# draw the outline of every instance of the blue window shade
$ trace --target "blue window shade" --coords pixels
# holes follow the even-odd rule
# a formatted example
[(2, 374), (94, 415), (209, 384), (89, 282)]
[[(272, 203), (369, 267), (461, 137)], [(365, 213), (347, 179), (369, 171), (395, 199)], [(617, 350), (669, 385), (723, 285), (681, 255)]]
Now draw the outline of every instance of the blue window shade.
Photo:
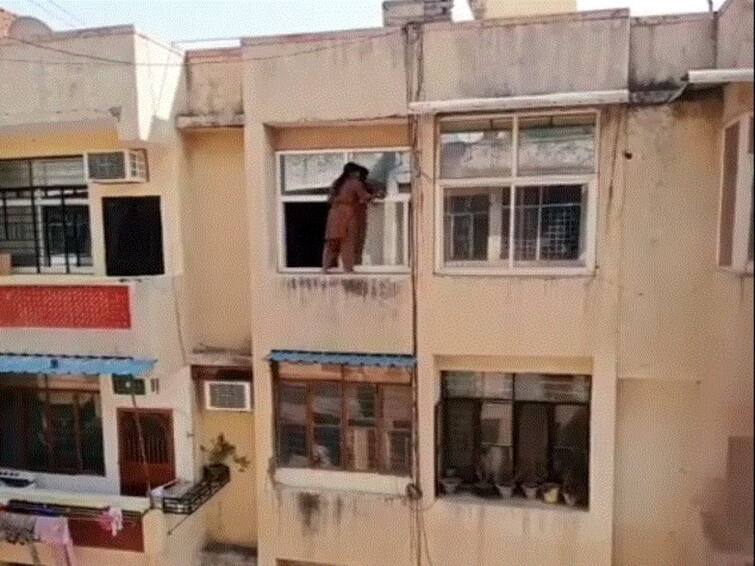
[(0, 373), (69, 375), (74, 374), (94, 375), (107, 374), (123, 377), (144, 375), (152, 370), (157, 361), (122, 357), (69, 356), (46, 354), (22, 354), (0, 353)]

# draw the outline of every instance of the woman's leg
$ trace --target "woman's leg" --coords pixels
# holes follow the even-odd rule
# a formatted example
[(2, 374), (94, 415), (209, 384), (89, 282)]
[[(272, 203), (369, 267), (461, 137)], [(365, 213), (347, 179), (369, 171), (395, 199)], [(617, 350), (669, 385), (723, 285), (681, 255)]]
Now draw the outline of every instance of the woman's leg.
[(356, 223), (352, 223), (348, 231), (345, 239), (341, 242), (340, 251), (343, 267), (345, 273), (352, 273), (354, 270), (356, 255), (356, 248), (358, 241), (358, 233)]
[(341, 249), (341, 240), (335, 239), (329, 239), (324, 242), (322, 266), (324, 272), (328, 272), (328, 270), (337, 267), (338, 256)]

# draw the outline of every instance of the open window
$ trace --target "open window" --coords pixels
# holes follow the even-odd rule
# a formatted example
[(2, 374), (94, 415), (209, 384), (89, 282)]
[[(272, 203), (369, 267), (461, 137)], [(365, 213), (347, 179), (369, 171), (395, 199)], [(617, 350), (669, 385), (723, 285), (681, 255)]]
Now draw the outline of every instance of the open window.
[(441, 121), (440, 148), (440, 171), (439, 228), (443, 231), (438, 240), (438, 266), (442, 271), (465, 273), (551, 273), (561, 271), (585, 272), (595, 267), (595, 223), (597, 199), (597, 113), (538, 116), (503, 116), (445, 119)]
[(52, 273), (89, 273), (92, 269), (89, 202), (82, 156), (48, 158), (0, 160), (0, 254), (8, 254), (13, 272)]
[(442, 395), (438, 431), (438, 477), (441, 493), (472, 493), (484, 497), (497, 497), (508, 490), (506, 497), (525, 497), (531, 483), (539, 496), (551, 486), (557, 486), (556, 502), (587, 507), (589, 499), (590, 378), (586, 376), (461, 372), (447, 372), (442, 375)]
[(753, 115), (750, 114), (731, 123), (724, 129), (719, 232), (718, 247), (718, 263), (720, 267), (739, 272), (753, 272), (754, 239), (753, 224), (753, 171), (754, 167), (753, 148)]
[(162, 231), (160, 204), (160, 196), (146, 196), (144, 197), (111, 197), (103, 198), (103, 210), (107, 275), (120, 276), (159, 275), (164, 273)]
[(402, 271), (408, 269), (411, 212), (410, 163), (408, 151), (389, 149), (385, 150), (366, 150), (301, 152), (287, 151), (278, 153), (278, 191), (280, 222), (280, 269), (286, 271), (306, 271), (319, 270), (322, 266), (322, 255), (328, 210), (328, 195), (333, 181), (340, 175), (345, 164), (351, 160), (369, 169), (368, 185), (385, 190), (385, 197), (373, 200), (368, 206), (366, 235), (356, 270), (363, 272), (383, 272)]

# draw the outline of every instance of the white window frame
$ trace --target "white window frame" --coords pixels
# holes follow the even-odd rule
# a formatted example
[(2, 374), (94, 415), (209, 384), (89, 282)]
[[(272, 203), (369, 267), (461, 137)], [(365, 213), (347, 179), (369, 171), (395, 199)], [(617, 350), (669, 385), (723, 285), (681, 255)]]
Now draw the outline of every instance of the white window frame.
[[(598, 200), (598, 179), (601, 133), (600, 110), (587, 108), (576, 110), (516, 113), (502, 113), (479, 115), (456, 115), (443, 117), (436, 121), (435, 168), (435, 273), (442, 275), (561, 276), (586, 276), (594, 274), (596, 263)], [(447, 189), (473, 189), (510, 188), (512, 197), (510, 208), (509, 239), (513, 242), (516, 188), (522, 186), (581, 185), (586, 187), (586, 195), (583, 199), (586, 209), (582, 217), (584, 246), (579, 265), (531, 265), (515, 265), (513, 249), (509, 252), (509, 260), (491, 261), (445, 262), (445, 229), (444, 225), (445, 193)], [(518, 176), (519, 119), (568, 115), (593, 115), (595, 119), (595, 172), (588, 174), (579, 174), (528, 176)], [(512, 121), (512, 152), (511, 175), (502, 177), (482, 178), (445, 179), (441, 178), (441, 127), (444, 122), (467, 121), (472, 119), (477, 120), (491, 119)], [(489, 246), (489, 258), (500, 249), (500, 237), (491, 232), (495, 222), (490, 222), (489, 239), (498, 240), (498, 245)]]
[[(720, 171), (718, 205), (718, 219), (716, 249), (716, 264), (720, 270), (735, 273), (752, 275), (754, 271), (754, 261), (748, 258), (749, 242), (752, 219), (753, 195), (753, 176), (755, 172), (755, 165), (753, 161), (753, 156), (749, 154), (750, 138), (755, 132), (750, 132), (750, 125), (754, 113), (749, 112), (725, 123), (721, 131), (720, 164)], [(721, 244), (723, 224), (723, 204), (726, 130), (739, 122), (739, 131), (736, 182), (734, 222), (732, 229), (732, 260), (729, 266), (721, 265)]]
[[(376, 153), (387, 152), (408, 153), (412, 149), (406, 145), (396, 147), (376, 147), (340, 148), (296, 150), (281, 150), (275, 152), (276, 170), (275, 194), (277, 211), (278, 272), (286, 274), (309, 273), (321, 273), (321, 267), (287, 267), (286, 262), (286, 239), (285, 202), (327, 202), (327, 195), (285, 195), (282, 190), (283, 181), (281, 167), (281, 157), (288, 155), (317, 154), (344, 154), (344, 164), (356, 154), (363, 153)], [(379, 202), (387, 202), (404, 203), (403, 224), (402, 228), (404, 236), (403, 249), (404, 262), (400, 265), (357, 265), (354, 269), (354, 274), (408, 274), (410, 270), (410, 235), (409, 231), (411, 210), (411, 193), (402, 193), (388, 194)], [(329, 276), (343, 273), (339, 271), (330, 271)]]

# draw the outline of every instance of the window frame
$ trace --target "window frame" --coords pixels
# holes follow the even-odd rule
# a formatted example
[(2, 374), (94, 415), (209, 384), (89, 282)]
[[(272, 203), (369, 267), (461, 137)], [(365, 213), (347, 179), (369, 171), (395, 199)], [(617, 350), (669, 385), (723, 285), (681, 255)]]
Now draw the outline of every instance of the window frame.
[[(753, 156), (749, 151), (755, 144), (752, 139), (755, 134), (755, 113), (749, 112), (738, 116), (723, 124), (720, 133), (719, 163), (720, 167), (718, 201), (716, 251), (716, 265), (719, 270), (737, 274), (754, 275), (754, 260), (748, 258), (751, 230), (755, 230), (752, 218), (754, 201), (753, 192), (753, 179), (755, 175), (755, 167), (753, 163)], [(739, 130), (736, 174), (734, 216), (731, 228), (732, 236), (732, 257), (730, 265), (722, 264), (721, 247), (723, 237), (725, 174), (726, 131), (738, 123)], [(741, 174), (743, 167), (749, 168), (749, 177)]]
[[(385, 452), (385, 432), (397, 430), (387, 426), (384, 421), (384, 387), (402, 387), (413, 393), (413, 384), (363, 382), (326, 379), (304, 379), (280, 378), (276, 376), (274, 380), (273, 435), (275, 469), (307, 470), (325, 472), (371, 474), (390, 477), (407, 478), (411, 476), (414, 467), (413, 454), (410, 459), (409, 468), (404, 474), (386, 469), (384, 460)], [(314, 465), (312, 452), (314, 429), (318, 426), (332, 426), (315, 424), (312, 415), (312, 395), (311, 388), (324, 385), (338, 387), (340, 394), (340, 443), (341, 465), (332, 467), (319, 467)], [(280, 402), (281, 384), (305, 388), (306, 403), (305, 408), (305, 429), (308, 465), (304, 466), (297, 466), (282, 463), (279, 447), (280, 415)], [(361, 385), (373, 385), (376, 389), (376, 423), (374, 427), (361, 427), (348, 425), (351, 414), (348, 404), (346, 392), (348, 388), (355, 388)], [(348, 431), (353, 428), (372, 428), (376, 431), (377, 445), (375, 456), (377, 467), (371, 470), (362, 470), (352, 467), (349, 456), (350, 444), (348, 437)], [(416, 420), (412, 401), (412, 425), (409, 431), (412, 447), (416, 436)]]
[[(436, 423), (435, 438), (436, 484), (440, 483), (450, 465), (449, 448), (446, 440), (450, 430), (448, 405), (452, 403), (468, 404), (474, 407), (474, 423), (473, 428), (474, 444), (472, 448), (473, 458), (478, 466), (484, 444), (481, 426), (481, 417), (485, 405), (496, 405), (509, 406), (511, 415), (510, 427), (511, 435), (511, 445), (507, 446), (495, 444), (490, 445), (509, 448), (512, 468), (511, 475), (514, 479), (518, 473), (517, 462), (519, 450), (519, 413), (524, 405), (546, 406), (547, 410), (548, 440), (547, 450), (548, 458), (548, 475), (552, 472), (555, 451), (559, 449), (554, 438), (557, 407), (585, 407), (587, 411), (587, 426), (586, 483), (588, 487), (588, 499), (581, 507), (588, 509), (590, 505), (589, 490), (591, 471), (591, 448), (592, 430), (593, 376), (586, 374), (562, 374), (540, 373), (538, 375), (563, 378), (588, 377), (588, 401), (565, 400), (559, 401), (516, 399), (516, 378), (532, 372), (504, 372), (511, 376), (511, 398), (461, 395), (457, 396), (448, 396), (446, 384), (447, 371), (441, 371), (440, 376), (440, 393), (439, 402), (440, 414), (436, 414), (436, 419), (440, 419), (441, 432), (439, 436)], [(483, 375), (496, 372), (470, 370), (469, 374), (479, 374)], [(449, 497), (441, 490), (436, 488), (437, 497)]]
[[(283, 274), (320, 273), (322, 267), (287, 267), (286, 262), (286, 232), (285, 203), (290, 202), (304, 203), (309, 202), (327, 202), (327, 195), (284, 195), (282, 189), (283, 178), (282, 177), (281, 158), (286, 155), (343, 154), (345, 158), (344, 165), (347, 161), (349, 156), (356, 153), (374, 153), (387, 152), (410, 153), (412, 149), (408, 146), (366, 147), (343, 148), (278, 150), (274, 152), (275, 164), (275, 190), (277, 225), (277, 272)], [(412, 206), (412, 191), (395, 195), (387, 195), (381, 202), (389, 202), (404, 203), (403, 224), (402, 228), (404, 236), (403, 249), (403, 263), (399, 265), (355, 265), (354, 273), (345, 275), (398, 274), (409, 274), (411, 267), (411, 260), (410, 229), (413, 211)], [(334, 270), (330, 275), (343, 273)]]
[[(17, 161), (27, 162), (30, 174), (29, 186), (0, 188), (0, 213), (5, 214), (7, 207), (33, 207), (32, 216), (36, 262), (36, 266), (11, 266), (11, 275), (33, 274), (46, 275), (92, 275), (95, 269), (94, 262), (93, 213), (92, 196), (87, 175), (86, 153), (80, 154), (48, 155), (39, 155), (28, 157), (15, 157), (1, 158), (0, 162)], [(89, 229), (89, 264), (76, 265), (82, 259), (72, 252), (60, 254), (49, 254), (49, 226), (58, 223), (44, 222), (44, 208), (64, 207), (68, 206), (87, 206)], [(64, 160), (80, 158), (84, 169), (83, 183), (72, 185), (36, 185), (31, 171), (34, 162), (49, 160)], [(7, 197), (6, 193), (16, 193), (15, 197)], [(58, 193), (55, 197), (46, 193)], [(28, 194), (20, 199), (19, 194)], [(67, 192), (74, 192), (68, 197)], [(87, 196), (80, 196), (83, 191)]]
[[(107, 471), (104, 416), (100, 416), (100, 425), (102, 436), (102, 470), (85, 469), (83, 456), (84, 438), (81, 428), (81, 410), (80, 395), (87, 395), (96, 396), (99, 402), (101, 412), (103, 407), (103, 395), (99, 386), (95, 388), (75, 387), (50, 387), (48, 377), (45, 376), (44, 384), (0, 385), (0, 391), (10, 391), (21, 397), (22, 411), (19, 429), (24, 442), (23, 467), (19, 469), (45, 474), (60, 475), (106, 477)], [(76, 443), (78, 466), (77, 470), (56, 467), (53, 452), (55, 443), (52, 439), (49, 421), (50, 403), (50, 393), (59, 393), (72, 394), (75, 401), (74, 418), (75, 427), (72, 432)], [(29, 440), (29, 410), (24, 394), (32, 394), (36, 392), (44, 395), (43, 419), (47, 421), (45, 426), (46, 466), (35, 466), (30, 463), (29, 448), (31, 444)]]
[[(506, 113), (489, 113), (477, 115), (461, 114), (441, 116), (435, 122), (435, 249), (435, 273), (439, 275), (482, 276), (585, 276), (594, 274), (596, 265), (599, 176), (600, 172), (601, 110), (594, 108), (583, 109)], [(585, 232), (579, 236), (585, 242), (580, 265), (515, 265), (513, 239), (514, 235), (517, 187), (550, 186), (555, 185), (583, 185), (586, 195), (582, 198), (585, 208), (581, 222)], [(509, 259), (505, 262), (496, 263), (479, 261), (465, 262), (447, 262), (445, 258), (445, 195), (447, 189), (506, 189), (510, 190)], [(563, 174), (528, 176), (518, 176), (519, 136), (519, 121), (523, 119), (562, 116), (581, 115), (594, 117), (594, 154), (595, 172), (583, 174)], [(503, 177), (445, 179), (441, 177), (442, 125), (446, 123), (467, 121), (471, 119), (480, 120), (510, 120), (512, 126), (511, 175)], [(489, 239), (493, 236), (489, 226)]]

